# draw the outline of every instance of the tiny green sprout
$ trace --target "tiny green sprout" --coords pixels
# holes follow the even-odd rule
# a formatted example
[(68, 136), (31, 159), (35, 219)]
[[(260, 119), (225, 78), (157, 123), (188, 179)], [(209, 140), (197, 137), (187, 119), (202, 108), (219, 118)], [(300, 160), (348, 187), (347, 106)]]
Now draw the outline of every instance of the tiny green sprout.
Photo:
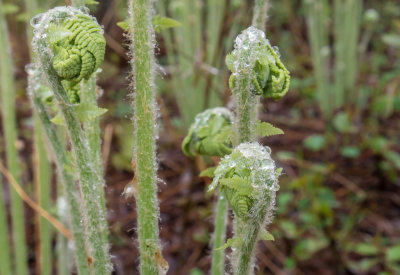
[(208, 109), (197, 115), (194, 122), (191, 126), (187, 135), (182, 144), (182, 149), (185, 154), (192, 157), (197, 155), (222, 156), (231, 153), (232, 147), (231, 137), (233, 130), (233, 120), (234, 118), (232, 112), (226, 108), (220, 107)]
[(248, 220), (255, 213), (253, 207), (259, 199), (267, 203), (279, 188), (277, 181), (275, 164), (270, 155), (270, 151), (269, 147), (264, 147), (257, 143), (243, 143), (233, 150), (231, 154), (224, 157), (214, 172), (215, 176), (209, 191), (214, 190), (219, 183), (221, 185), (221, 189), (225, 194), (228, 201), (236, 215), (240, 219), (244, 221)]
[[(226, 56), (226, 63), (228, 68), (232, 73), (229, 80), (229, 87), (235, 91), (237, 75), (248, 75), (251, 80), (253, 86), (252, 91), (255, 95), (262, 95), (266, 98), (271, 98), (275, 100), (281, 99), (287, 92), (289, 88), (290, 78), (290, 74), (283, 64), (280, 59), (280, 55), (277, 49), (271, 46), (269, 40), (265, 38), (265, 33), (253, 26), (245, 30), (237, 38), (235, 44), (235, 48), (231, 53)], [(246, 62), (243, 67), (243, 60), (249, 61), (253, 64)]]

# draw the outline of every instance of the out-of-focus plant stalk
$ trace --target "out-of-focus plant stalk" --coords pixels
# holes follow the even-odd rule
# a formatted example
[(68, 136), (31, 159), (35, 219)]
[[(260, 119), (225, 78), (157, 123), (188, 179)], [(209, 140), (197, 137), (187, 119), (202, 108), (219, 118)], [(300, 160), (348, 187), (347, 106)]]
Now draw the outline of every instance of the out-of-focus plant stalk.
[(224, 245), (226, 237), (227, 211), (227, 202), (224, 194), (218, 190), (218, 200), (216, 208), (215, 225), (214, 233), (213, 254), (211, 272), (212, 275), (221, 275), (225, 274), (225, 253), (223, 249), (218, 249)]
[(332, 103), (333, 98), (330, 91), (332, 91), (329, 80), (328, 59), (330, 53), (328, 37), (328, 4), (326, 0), (306, 0), (306, 8), (308, 12), (307, 23), (311, 46), (311, 51), (314, 68), (314, 73), (316, 78), (317, 90), (317, 98), (324, 116), (327, 117), (331, 114), (334, 106)]
[(3, 190), (2, 181), (0, 176), (0, 248), (1, 246), (0, 253), (0, 273), (3, 274), (12, 274), (11, 258), (9, 240), (6, 211), (4, 203)]
[[(0, 59), (1, 65), (0, 72), (1, 96), (0, 100), (3, 124), (8, 169), (17, 182), (20, 182), (20, 173), (18, 157), (18, 152), (16, 146), (17, 137), (16, 124), (15, 95), (15, 88), (12, 74), (13, 70), (10, 47), (7, 35), (7, 25), (3, 7), (3, 1), (0, 0)], [(14, 190), (10, 190), (11, 195), (12, 230), (13, 234), (15, 274), (24, 275), (28, 274), (27, 263), (27, 253), (24, 222), (24, 210), (22, 200)]]
[[(43, 140), (42, 130), (39, 117), (34, 112), (34, 161), (35, 165), (34, 176), (34, 183), (39, 205), (44, 209), (49, 209), (51, 205), (51, 173), (50, 164), (47, 157), (47, 154)], [(39, 266), (37, 264), (38, 272), (43, 275), (50, 275), (52, 267), (51, 247), (52, 227), (46, 219), (38, 215), (39, 241), (38, 239), (39, 251)], [(26, 13), (28, 14), (28, 18), (32, 18), (37, 13), (38, 9), (37, 0), (25, 0)], [(32, 29), (28, 23), (26, 24), (28, 41), (32, 41), (33, 34)], [(31, 60), (33, 58), (32, 45), (29, 42)]]
[(357, 96), (354, 96), (357, 92), (355, 85), (358, 69), (358, 46), (362, 9), (363, 4), (361, 0), (335, 0), (333, 5), (334, 17), (334, 26), (335, 42), (334, 46), (335, 56), (334, 78), (335, 84), (335, 100), (337, 107), (343, 106), (346, 103), (356, 103)]

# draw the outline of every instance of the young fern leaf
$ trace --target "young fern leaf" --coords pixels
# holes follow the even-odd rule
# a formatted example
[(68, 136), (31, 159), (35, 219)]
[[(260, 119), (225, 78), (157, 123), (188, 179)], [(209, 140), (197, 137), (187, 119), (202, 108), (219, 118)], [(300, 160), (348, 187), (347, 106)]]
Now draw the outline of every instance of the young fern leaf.
[[(270, 155), (270, 149), (257, 143), (242, 143), (233, 150), (231, 154), (226, 156), (222, 159), (214, 173), (215, 175), (213, 182), (210, 186), (209, 191), (213, 190), (220, 184), (221, 190), (225, 195), (229, 204), (233, 210), (236, 218), (235, 246), (233, 268), (233, 274), (248, 274), (252, 268), (254, 260), (252, 255), (257, 241), (260, 237), (270, 239), (273, 237), (263, 231), (264, 226), (271, 222), (275, 200), (276, 192), (279, 188), (275, 164)], [(228, 241), (226, 246), (232, 245), (232, 240), (230, 244)]]
[(230, 153), (232, 148), (231, 136), (233, 132), (232, 122), (233, 124), (233, 114), (227, 108), (217, 107), (218, 108), (208, 109), (196, 116), (195, 121), (191, 126), (188, 134), (185, 138), (182, 144), (182, 149), (185, 154), (192, 157), (198, 155), (219, 156), (223, 156)]
[(258, 136), (262, 137), (266, 137), (276, 135), (280, 135), (285, 133), (281, 130), (282, 129), (276, 127), (271, 124), (266, 122), (262, 122), (258, 120), (258, 122), (257, 120), (254, 127), (257, 135)]
[[(229, 80), (229, 86), (234, 92), (236, 85), (236, 79), (238, 75), (249, 75), (253, 86), (252, 91), (254, 95), (263, 95), (263, 97), (278, 100), (286, 94), (289, 88), (290, 78), (290, 74), (281, 61), (279, 53), (276, 48), (272, 47), (268, 39), (265, 38), (265, 33), (253, 26), (252, 26), (242, 32), (243, 33), (237, 37), (234, 51), (226, 56), (226, 64), (228, 68), (232, 73)], [(246, 63), (246, 68), (243, 68), (241, 64), (242, 64), (244, 60), (253, 62), (250, 64)], [(248, 68), (252, 68), (249, 72), (245, 69)], [(248, 58), (249, 54), (251, 58)]]
[(106, 41), (103, 36), (103, 32), (100, 26), (90, 16), (83, 14), (78, 14), (71, 18), (61, 19), (60, 22), (50, 24), (48, 34), (48, 40), (49, 46), (54, 55), (53, 60), (53, 66), (58, 75), (63, 82), (63, 84), (67, 91), (70, 103), (75, 104), (80, 102), (77, 84), (83, 79), (87, 80), (98, 68), (104, 58)]
[[(112, 268), (110, 260), (108, 241), (106, 237), (108, 230), (105, 210), (102, 206), (102, 196), (98, 190), (104, 186), (104, 179), (102, 175), (96, 168), (95, 160), (90, 151), (88, 140), (75, 109), (70, 103), (79, 103), (78, 85), (82, 79), (87, 79), (95, 72), (103, 59), (105, 44), (101, 27), (97, 25), (96, 20), (88, 15), (83, 10), (70, 7), (57, 7), (35, 17), (31, 21), (35, 34), (32, 42), (34, 50), (37, 56), (37, 64), (41, 69), (46, 80), (54, 94), (54, 98), (57, 103), (57, 107), (62, 114), (70, 140), (75, 162), (79, 176), (79, 190), (81, 194), (82, 211), (85, 218), (87, 250), (91, 258), (90, 264), (91, 274), (110, 274)], [(56, 31), (55, 35), (49, 32), (49, 29)]]

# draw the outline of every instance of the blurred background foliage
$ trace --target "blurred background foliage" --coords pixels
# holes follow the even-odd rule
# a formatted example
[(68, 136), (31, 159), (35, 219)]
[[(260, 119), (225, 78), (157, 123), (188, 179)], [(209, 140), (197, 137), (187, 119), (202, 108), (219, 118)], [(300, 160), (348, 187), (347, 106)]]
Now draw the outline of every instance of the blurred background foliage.
[[(400, 3), (396, 0), (271, 0), (266, 31), (272, 45), (278, 46), (283, 60), (292, 76), (290, 93), (280, 102), (262, 101), (261, 120), (273, 123), (285, 131), (285, 136), (265, 138), (261, 141), (272, 148), (273, 155), (283, 169), (277, 201), (277, 211), (272, 230), (276, 242), (263, 242), (259, 247), (259, 274), (400, 274), (400, 91)], [(164, 0), (157, 3), (156, 13), (178, 21), (180, 26), (161, 30), (157, 34), (156, 54), (159, 64), (157, 83), (160, 120), (159, 152), (160, 166), (161, 232), (165, 256), (171, 265), (170, 274), (206, 274), (210, 266), (210, 250), (208, 244), (212, 230), (213, 199), (205, 193), (209, 180), (197, 177), (200, 171), (213, 164), (217, 160), (199, 158), (192, 160), (181, 154), (180, 144), (195, 115), (206, 108), (232, 104), (227, 85), (229, 74), (224, 62), (226, 53), (231, 51), (235, 36), (251, 22), (253, 1), (227, 0)], [(133, 203), (120, 195), (132, 176), (131, 166), (132, 130), (130, 119), (132, 109), (127, 98), (129, 87), (129, 58), (126, 54), (127, 39), (117, 24), (127, 17), (126, 1), (104, 1), (88, 6), (104, 27), (107, 44), (107, 53), (98, 82), (101, 89), (100, 106), (108, 109), (108, 113), (102, 118), (104, 163), (106, 167), (108, 217), (110, 223), (113, 258), (117, 274), (132, 274), (137, 264), (137, 251), (132, 239), (136, 223)], [(16, 78), (19, 144), (23, 184), (32, 193), (32, 121), (30, 104), (27, 98), (24, 67), (29, 61), (29, 50), (25, 30), (28, 20), (22, 0), (5, 1)], [(39, 1), (42, 10), (66, 3), (60, 1)], [(34, 228), (30, 226), (26, 233), (34, 235)], [(30, 252), (32, 267), (35, 262), (34, 253)], [(30, 240), (31, 252), (37, 244)], [(53, 204), (57, 194), (53, 191)], [(27, 218), (30, 225), (35, 221)]]

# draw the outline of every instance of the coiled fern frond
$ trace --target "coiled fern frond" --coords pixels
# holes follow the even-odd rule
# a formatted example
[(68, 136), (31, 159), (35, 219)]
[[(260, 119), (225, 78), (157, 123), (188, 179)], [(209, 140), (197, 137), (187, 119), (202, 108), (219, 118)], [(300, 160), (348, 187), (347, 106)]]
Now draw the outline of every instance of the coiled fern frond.
[(80, 103), (77, 84), (83, 79), (87, 80), (98, 68), (104, 58), (106, 42), (103, 36), (103, 30), (91, 16), (82, 13), (71, 16), (62, 17), (59, 22), (50, 23), (47, 34), (49, 46), (53, 54), (53, 67), (62, 81), (68, 93), (68, 96), (71, 103)]
[(214, 173), (215, 176), (209, 190), (214, 190), (219, 183), (221, 185), (221, 189), (225, 194), (230, 205), (238, 218), (243, 221), (250, 219), (263, 221), (264, 217), (256, 217), (258, 210), (274, 203), (275, 193), (279, 188), (275, 164), (270, 155), (270, 151), (269, 147), (265, 147), (257, 143), (242, 143), (233, 150), (231, 154), (226, 156), (222, 159)]
[(232, 152), (232, 147), (231, 136), (233, 132), (233, 114), (229, 109), (222, 107), (215, 107), (217, 108), (208, 109), (196, 116), (195, 121), (191, 126), (187, 135), (182, 144), (182, 149), (185, 154), (189, 156), (203, 155), (214, 156), (223, 156)]
[(265, 33), (253, 26), (251, 26), (240, 34), (236, 39), (234, 49), (231, 53), (226, 56), (226, 63), (228, 68), (232, 73), (229, 80), (229, 86), (233, 91), (236, 85), (236, 79), (238, 75), (248, 75), (251, 80), (253, 86), (252, 91), (255, 95), (262, 95), (266, 98), (270, 98), (277, 100), (283, 97), (288, 92), (290, 81), (290, 74), (281, 61), (277, 48), (272, 47), (268, 39), (265, 38)]

